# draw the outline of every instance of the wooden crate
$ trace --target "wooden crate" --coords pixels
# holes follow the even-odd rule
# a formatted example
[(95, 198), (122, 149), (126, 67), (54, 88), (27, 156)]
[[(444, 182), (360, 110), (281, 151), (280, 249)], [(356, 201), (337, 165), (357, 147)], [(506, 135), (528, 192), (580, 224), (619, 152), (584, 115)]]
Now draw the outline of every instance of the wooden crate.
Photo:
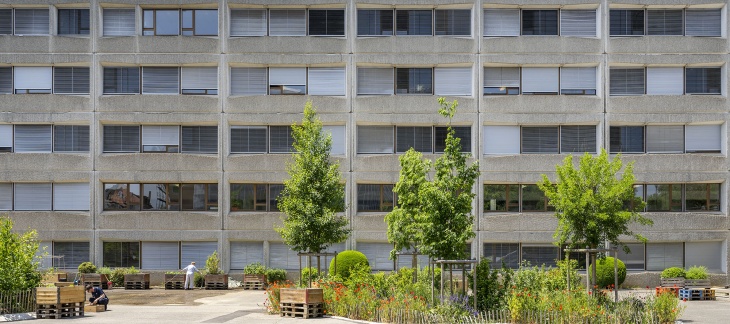
[(79, 302), (77, 303), (71, 303), (49, 304), (38, 304), (36, 307), (36, 318), (41, 319), (59, 319), (65, 317), (84, 317), (84, 302)]
[(209, 275), (205, 275), (205, 289), (219, 289), (223, 290), (228, 289), (228, 275), (222, 274), (224, 275), (215, 275), (207, 274)]
[(664, 287), (676, 287), (681, 288), (685, 286), (685, 279), (683, 278), (661, 278), (661, 286)]
[(244, 282), (242, 285), (243, 289), (246, 290), (265, 290), (266, 288), (266, 284), (261, 282)]
[(314, 303), (310, 304), (306, 303), (280, 303), (280, 312), (282, 317), (303, 318), (303, 319), (314, 318), (323, 316), (323, 303)]
[(147, 273), (140, 273), (138, 274), (124, 274), (124, 281), (125, 279), (124, 288), (127, 289), (150, 289), (150, 275)]
[(86, 273), (81, 276), (83, 286), (84, 285), (89, 284), (95, 287), (100, 287), (103, 289), (109, 289), (108, 284), (108, 279), (106, 275), (105, 274), (87, 273)]
[(85, 291), (83, 286), (73, 286), (69, 287), (36, 287), (36, 304), (50, 305), (72, 303), (85, 302)]
[(266, 289), (266, 275), (244, 274), (243, 277), (243, 281), (242, 285), (244, 289), (252, 289), (256, 290), (261, 289)]
[(106, 311), (106, 305), (85, 305), (84, 308), (84, 312), (102, 312)]
[(67, 282), (68, 280), (68, 274), (64, 272), (56, 272), (52, 273), (48, 273), (43, 276), (42, 283), (50, 283), (63, 282)]
[(663, 293), (668, 292), (673, 293), (675, 297), (678, 297), (679, 295), (679, 290), (682, 288), (676, 287), (656, 287), (655, 290), (655, 295), (658, 296)]
[(711, 287), (711, 283), (709, 279), (685, 279), (685, 283), (684, 287), (691, 288), (709, 288)]
[(302, 289), (292, 288), (281, 288), (280, 291), (280, 304), (284, 303), (299, 304), (312, 304), (323, 303), (323, 288), (306, 288)]
[(184, 289), (185, 275), (183, 274), (165, 274), (164, 280), (165, 284), (165, 289)]

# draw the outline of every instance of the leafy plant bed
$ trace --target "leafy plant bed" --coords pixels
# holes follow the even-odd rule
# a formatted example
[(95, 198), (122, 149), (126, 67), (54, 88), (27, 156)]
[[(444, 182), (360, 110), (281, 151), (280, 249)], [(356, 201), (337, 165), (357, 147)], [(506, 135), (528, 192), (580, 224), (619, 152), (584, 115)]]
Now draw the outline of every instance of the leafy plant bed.
[(684, 279), (684, 287), (691, 288), (709, 288), (711, 287), (711, 283), (709, 279)]
[(64, 272), (51, 272), (53, 273), (48, 273), (43, 276), (42, 283), (67, 282), (68, 278), (68, 274)]
[(164, 281), (165, 290), (166, 289), (184, 289), (185, 275), (183, 274), (165, 274)]
[(661, 278), (661, 286), (664, 287), (678, 287), (680, 288), (685, 286), (685, 279), (680, 277), (681, 278)]
[(137, 274), (124, 274), (124, 289), (150, 289), (150, 274), (146, 273), (139, 273)]
[(224, 274), (206, 274), (205, 277), (205, 289), (218, 289), (223, 290), (228, 289), (228, 275)]
[(69, 287), (36, 287), (36, 317), (44, 319), (47, 318), (54, 318), (84, 316), (85, 291), (83, 286), (73, 286)]
[(242, 285), (244, 289), (252, 289), (256, 290), (261, 289), (266, 289), (266, 275), (262, 274), (243, 274), (243, 281)]
[(109, 289), (108, 284), (109, 280), (106, 274), (90, 273), (83, 273), (82, 276), (82, 281), (83, 285), (89, 284), (95, 287), (100, 287), (103, 289)]

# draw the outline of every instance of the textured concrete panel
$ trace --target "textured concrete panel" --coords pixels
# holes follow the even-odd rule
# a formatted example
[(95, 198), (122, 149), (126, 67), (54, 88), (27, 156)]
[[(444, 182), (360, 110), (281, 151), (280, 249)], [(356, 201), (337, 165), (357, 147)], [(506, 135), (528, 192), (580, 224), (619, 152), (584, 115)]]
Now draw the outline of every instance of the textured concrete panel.
[(349, 107), (346, 96), (307, 96), (285, 95), (264, 95), (260, 96), (244, 96), (228, 97), (225, 109), (227, 113), (280, 113), (301, 114), (307, 101), (311, 101), (316, 108), (318, 114), (339, 113), (344, 113), (349, 112)]
[(220, 53), (220, 41), (217, 37), (185, 36), (138, 36), (137, 41), (139, 52), (144, 53)]
[[(93, 222), (89, 212), (84, 212), (38, 211), (14, 211), (8, 214), (13, 219), (15, 228), (20, 230), (31, 229), (36, 229), (40, 231), (68, 231), (91, 230), (93, 227)], [(45, 234), (41, 240), (46, 240)]]
[(633, 229), (638, 229), (647, 235), (651, 235), (655, 240), (667, 240), (671, 241), (694, 240), (698, 239), (689, 239), (697, 235), (710, 235), (706, 237), (715, 237), (719, 234), (726, 235), (726, 231), (721, 229), (727, 228), (728, 221), (726, 216), (720, 212), (650, 212), (643, 215), (654, 222), (653, 226), (632, 226)]
[[(390, 171), (396, 173), (400, 171), (400, 165), (398, 159), (399, 155), (391, 154), (358, 154), (352, 161), (354, 171), (359, 172), (363, 171), (366, 172), (372, 172), (377, 171), (386, 172)], [(379, 182), (382, 180), (379, 180), (369, 178), (370, 181)], [(396, 179), (385, 183), (395, 183), (397, 180), (397, 176)]]
[[(357, 112), (352, 114), (355, 125), (353, 127), (360, 125), (422, 125), (426, 126), (433, 125), (447, 125), (448, 119), (437, 113), (438, 106), (427, 100), (429, 106), (422, 106), (433, 110), (428, 112), (420, 113), (396, 112), (388, 112), (384, 110), (370, 113), (363, 113)], [(474, 123), (477, 119), (477, 113), (461, 112), (461, 105), (460, 103), (457, 112), (452, 121), (452, 125), (459, 125), (463, 126), (468, 125), (474, 127)], [(416, 106), (412, 104), (407, 104), (410, 106)], [(356, 128), (352, 129), (356, 132)], [(426, 110), (424, 107), (422, 110)]]
[[(97, 217), (96, 227), (100, 229), (123, 229), (132, 230), (144, 228), (146, 232), (155, 230), (162, 231), (193, 230), (197, 231), (212, 230), (217, 230), (221, 229), (221, 219), (218, 212), (177, 212), (171, 211), (167, 212), (163, 211), (157, 212), (150, 211), (130, 212), (101, 212)], [(152, 240), (158, 241), (164, 239), (164, 237), (156, 236)], [(193, 240), (189, 237), (186, 237), (181, 240)]]
[(135, 53), (139, 52), (139, 47), (138, 36), (124, 36), (122, 37), (101, 37), (97, 38), (96, 43), (98, 53)]
[(46, 182), (85, 182), (93, 178), (92, 171), (64, 171), (41, 168), (29, 170), (18, 170), (16, 166), (8, 169), (0, 168), (0, 182)]
[(92, 43), (89, 37), (73, 37), (55, 36), (50, 37), (51, 42), (50, 47), (50, 52), (59, 53), (87, 53), (91, 52), (91, 45)]
[(162, 65), (166, 66), (185, 65), (196, 65), (205, 64), (211, 66), (216, 65), (220, 58), (220, 54), (210, 54), (187, 52), (183, 52), (186, 54), (168, 54), (164, 53), (152, 54), (97, 54), (98, 62), (105, 66), (116, 66), (120, 64), (147, 65)]
[(251, 171), (256, 172), (278, 170), (285, 170), (286, 163), (292, 160), (291, 154), (230, 154), (225, 160), (226, 171)]
[[(91, 112), (84, 113), (78, 112), (70, 112), (59, 114), (51, 112), (49, 113), (34, 113), (30, 112), (26, 113), (0, 112), (0, 122), (9, 123), (53, 123), (76, 124), (91, 124), (93, 119), (93, 113)], [(0, 102), (5, 98), (0, 95)]]
[(0, 169), (7, 170), (26, 170), (30, 171), (39, 170), (80, 171), (87, 172), (92, 169), (92, 158), (90, 153), (9, 153), (7, 154), (0, 154)]
[(395, 36), (389, 37), (357, 37), (354, 43), (354, 53), (361, 53), (433, 53), (434, 48), (438, 48), (443, 53), (476, 53), (477, 41), (472, 37), (455, 37), (437, 36), (433, 37), (425, 36), (421, 37)]
[(480, 57), (483, 64), (493, 66), (497, 66), (505, 64), (528, 65), (551, 65), (555, 66), (560, 65), (569, 64), (598, 65), (604, 61), (604, 56), (599, 54), (571, 54), (567, 53), (563, 54), (544, 53), (530, 53), (488, 54), (481, 53)]
[(523, 172), (527, 170), (534, 172), (553, 172), (556, 165), (561, 164), (564, 158), (568, 156), (567, 154), (522, 154), (518, 155), (484, 155), (481, 159), (481, 170), (484, 172)]
[(159, 95), (145, 94), (143, 95), (120, 95), (104, 96), (100, 97), (97, 111), (108, 112), (148, 112), (152, 111), (157, 112), (220, 112), (218, 96), (178, 95)]
[[(427, 116), (441, 116), (437, 114), (439, 107), (437, 99), (440, 96), (422, 95), (392, 95), (390, 96), (359, 96), (353, 100), (353, 111), (357, 113), (373, 113), (388, 114), (392, 113), (405, 114), (424, 114)], [(472, 97), (446, 97), (447, 101), (457, 100), (459, 104), (456, 117), (466, 113), (475, 113), (477, 109), (477, 101)]]
[[(16, 54), (10, 53), (4, 53), (0, 54), (0, 62), (7, 63), (11, 63), (15, 65), (27, 65), (50, 66), (56, 64), (62, 64), (72, 66), (84, 66), (88, 67), (90, 62), (92, 61), (92, 54), (36, 54), (37, 52), (31, 52), (29, 53)], [(0, 48), (5, 49), (1, 45)]]
[(622, 158), (625, 162), (632, 161), (636, 161), (634, 167), (634, 173), (655, 172), (680, 173), (684, 172), (691, 174), (705, 172), (709, 171), (717, 173), (728, 169), (728, 160), (726, 156), (718, 153), (714, 154), (637, 154), (639, 155), (629, 154), (623, 155)]
[(98, 157), (96, 163), (96, 170), (101, 171), (129, 170), (146, 171), (154, 171), (158, 170), (163, 171), (171, 170), (184, 171), (215, 171), (219, 169), (220, 165), (220, 161), (218, 155), (171, 153), (148, 153), (146, 154), (103, 154)]
[(360, 212), (353, 216), (353, 230), (379, 231), (387, 231), (387, 225), (384, 220), (385, 215), (386, 213), (382, 213)]
[(187, 230), (153, 230), (145, 231), (118, 229), (97, 229), (99, 239), (103, 241), (219, 241), (221, 234), (221, 230), (206, 230), (204, 229), (191, 231)]
[(201, 171), (197, 172), (179, 171), (126, 171), (131, 169), (120, 166), (118, 171), (97, 171), (97, 180), (104, 183), (158, 183), (219, 183), (222, 173), (213, 171)]
[(523, 114), (534, 113), (551, 114), (549, 113), (562, 114), (567, 114), (602, 113), (604, 109), (604, 103), (603, 99), (597, 96), (537, 95), (519, 95), (517, 96), (483, 96), (480, 108), (481, 112), (508, 113)]
[[(133, 124), (135, 125), (144, 124), (189, 125), (207, 125), (209, 126), (218, 125), (220, 114), (212, 113), (164, 113), (148, 112), (100, 112), (96, 114), (98, 121), (102, 124)], [(218, 132), (221, 132), (220, 127)]]
[(226, 230), (244, 230), (251, 231), (256, 230), (269, 231), (273, 231), (274, 228), (283, 226), (282, 219), (283, 213), (275, 212), (261, 213), (263, 212), (232, 212), (228, 213), (226, 210)]
[(355, 242), (355, 246), (352, 248), (357, 249), (356, 242), (370, 242), (387, 243), (387, 234), (383, 231), (374, 231), (356, 230), (350, 235)]
[(347, 61), (347, 56), (342, 54), (295, 54), (285, 53), (277, 55), (272, 55), (261, 53), (256, 53), (252, 54), (230, 54), (226, 55), (227, 62), (232, 65), (240, 66), (244, 66), (248, 64), (265, 65), (276, 65), (299, 66), (313, 65), (324, 66), (344, 66)]
[(438, 65), (451, 66), (448, 64), (453, 64), (457, 66), (470, 66), (475, 60), (475, 56), (467, 54), (418, 54), (420, 53), (406, 55), (393, 53), (384, 53), (380, 54), (354, 54), (353, 57), (356, 65), (380, 64), (390, 66), (406, 65), (423, 66), (429, 66)]
[(0, 111), (6, 111), (16, 113), (51, 113), (74, 112), (89, 112), (93, 111), (92, 102), (89, 95), (66, 95), (44, 94), (21, 94), (19, 95), (0, 95)]
[(670, 64), (679, 66), (683, 66), (689, 64), (711, 64), (715, 66), (719, 66), (727, 59), (727, 55), (705, 54), (685, 54), (681, 55), (677, 54), (673, 54), (655, 55), (658, 53), (654, 53), (650, 55), (624, 54), (608, 54), (608, 62), (609, 66), (615, 65), (619, 65), (622, 63), (627, 63), (640, 65), (645, 64), (661, 65), (666, 64)]
[(484, 124), (524, 125), (534, 124), (538, 125), (553, 124), (599, 124), (603, 119), (603, 114), (598, 113), (566, 114), (550, 114), (533, 112), (525, 114), (499, 113), (482, 114), (481, 116)]
[(294, 36), (290, 37), (284, 36), (273, 36), (271, 37), (232, 37), (228, 39), (228, 43), (227, 52), (232, 53), (297, 53), (301, 54), (318, 53), (349, 53), (348, 42), (344, 37), (334, 37)]
[(2, 35), (0, 38), (0, 46), (3, 50), (3, 52), (10, 53), (47, 53), (51, 52), (51, 40), (52, 36), (22, 36)]
[(656, 36), (645, 36), (641, 37), (610, 37), (607, 53), (635, 53), (639, 54), (648, 53), (695, 53), (699, 54), (714, 53), (727, 53), (728, 42), (726, 38), (702, 37), (678, 37)]
[(655, 113), (660, 114), (697, 113), (728, 112), (727, 98), (722, 96), (718, 96), (662, 95), (645, 95), (643, 96), (612, 96), (607, 99), (607, 112), (616, 113)]
[[(565, 1), (557, 0), (531, 0), (529, 4), (532, 5), (552, 5), (587, 4), (595, 4), (597, 5), (601, 3), (599, 1), (571, 0), (563, 0)], [(503, 4), (522, 5), (526, 4), (524, 0), (488, 0), (483, 4)]]
[(607, 123), (610, 125), (629, 124), (658, 124), (663, 123), (667, 124), (672, 123), (679, 123), (683, 124), (690, 123), (708, 123), (721, 124), (728, 118), (728, 114), (724, 112), (718, 112), (716, 113), (706, 113), (696, 114), (676, 113), (672, 114), (668, 113), (659, 114), (645, 113), (647, 114), (631, 113), (607, 113), (606, 116)]
[(349, 2), (346, 0), (229, 0), (228, 3), (233, 4), (265, 5), (285, 6), (288, 5), (296, 7), (306, 6), (311, 5), (323, 5), (338, 4), (343, 5)]
[(509, 232), (554, 231), (557, 226), (557, 220), (552, 212), (536, 212), (532, 213), (482, 213), (479, 218), (479, 230), (484, 231)]
[(533, 37), (526, 37), (493, 37), (483, 38), (481, 53), (582, 53), (599, 53), (603, 52), (603, 43), (602, 39), (596, 38), (568, 37), (553, 36)]

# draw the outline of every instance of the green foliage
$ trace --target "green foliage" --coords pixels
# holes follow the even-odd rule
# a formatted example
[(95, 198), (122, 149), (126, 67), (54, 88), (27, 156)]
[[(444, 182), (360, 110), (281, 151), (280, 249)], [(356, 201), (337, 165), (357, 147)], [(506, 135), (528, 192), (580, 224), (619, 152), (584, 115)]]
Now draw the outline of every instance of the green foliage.
[(287, 272), (284, 269), (270, 268), (265, 271), (267, 272), (266, 273), (267, 283), (272, 284), (270, 283), (282, 282), (286, 281)]
[(661, 278), (682, 278), (686, 277), (686, 273), (684, 269), (683, 268), (675, 267), (665, 268), (661, 273)]
[(325, 135), (322, 131), (322, 123), (318, 118), (311, 102), (307, 102), (304, 109), (304, 116), (301, 125), (292, 124), (293, 148), (298, 153), (293, 155), (294, 161), (286, 166), (290, 178), (284, 181), (284, 188), (278, 201), (278, 207), (286, 216), (283, 227), (276, 229), (286, 244), (296, 251), (307, 252), (320, 252), (332, 244), (344, 241), (350, 232), (347, 218), (337, 214), (345, 210), (345, 183), (340, 173), (339, 162), (332, 162), (329, 157), (332, 143), (331, 135)]
[(313, 281), (317, 281), (320, 277), (320, 275), (316, 267), (306, 267), (302, 269), (301, 274), (300, 283), (304, 284), (308, 283), (310, 280)]
[(266, 272), (266, 267), (260, 263), (259, 262), (255, 262), (247, 265), (244, 267), (243, 272), (244, 274), (255, 275), (264, 275)]
[(127, 274), (139, 274), (140, 272), (141, 271), (133, 266), (128, 268), (127, 268), (125, 272)]
[[(367, 257), (362, 253), (358, 251), (354, 250), (346, 250), (339, 253), (331, 260), (329, 270), (330, 275), (334, 275), (344, 279), (349, 277), (352, 269), (367, 266), (369, 270), (369, 263)], [(335, 267), (335, 261), (336, 263), (336, 270)]]
[(205, 277), (206, 273), (204, 269), (203, 271), (194, 273), (194, 287), (204, 287), (205, 285)]
[(629, 225), (634, 222), (643, 225), (653, 225), (652, 221), (640, 215), (637, 211), (643, 210), (645, 203), (635, 196), (633, 186), (635, 179), (633, 173), (633, 162), (626, 165), (619, 180), (616, 175), (621, 171), (623, 164), (619, 155), (611, 161), (603, 148), (597, 158), (587, 153), (582, 156), (576, 170), (571, 156), (566, 157), (562, 166), (556, 166), (557, 182), (553, 184), (545, 174), (542, 181), (538, 183), (539, 188), (543, 191), (556, 211), (555, 215), (559, 223), (554, 235), (558, 245), (568, 244), (570, 248), (585, 247), (595, 248), (607, 241), (613, 246), (623, 246), (625, 251), (629, 252), (628, 247), (618, 239), (623, 235), (629, 235), (642, 242), (646, 242), (645, 238), (639, 234), (635, 234), (629, 229)]
[[(477, 311), (490, 311), (504, 308), (509, 294), (509, 289), (507, 289), (512, 279), (513, 271), (503, 265), (502, 269), (491, 269), (490, 260), (486, 258), (482, 258), (480, 262), (476, 265), (475, 270), (477, 277), (477, 286), (476, 290), (477, 300)], [(473, 287), (474, 277), (472, 272), (468, 276), (469, 287)]]
[(112, 270), (111, 271), (109, 275), (108, 273), (108, 280), (112, 282), (114, 286), (119, 287), (124, 287), (124, 276), (127, 272), (125, 268), (116, 268)]
[(101, 274), (110, 275), (112, 273), (112, 269), (108, 267), (101, 267), (97, 269), (96, 273)]
[(87, 261), (82, 263), (78, 266), (78, 272), (81, 273), (96, 273), (97, 271), (97, 267), (92, 263)]
[[(595, 284), (600, 288), (612, 287), (615, 283), (614, 278), (614, 257), (606, 257), (597, 259), (596, 274), (597, 280)], [(626, 276), (626, 267), (624, 263), (620, 260), (618, 260), (618, 272), (618, 283), (619, 287), (625, 280)], [(592, 264), (589, 267), (589, 273), (592, 273)]]
[(40, 260), (35, 256), (39, 246), (37, 239), (37, 234), (35, 230), (30, 230), (24, 233), (16, 233), (12, 231), (13, 223), (11, 219), (0, 215), (0, 293), (7, 292), (24, 291), (38, 286), (41, 281), (42, 276), (39, 270)]
[(216, 275), (218, 274), (222, 274), (222, 270), (220, 268), (220, 259), (217, 253), (217, 251), (215, 251), (210, 255), (209, 255), (206, 261), (206, 267), (205, 269), (208, 274)]
[(648, 308), (653, 311), (656, 316), (657, 316), (660, 323), (674, 323), (682, 314), (685, 308), (683, 305), (680, 305), (680, 300), (671, 292), (667, 291), (654, 298), (648, 300)]
[(709, 277), (706, 266), (691, 266), (686, 272), (685, 278), (688, 279), (708, 279)]

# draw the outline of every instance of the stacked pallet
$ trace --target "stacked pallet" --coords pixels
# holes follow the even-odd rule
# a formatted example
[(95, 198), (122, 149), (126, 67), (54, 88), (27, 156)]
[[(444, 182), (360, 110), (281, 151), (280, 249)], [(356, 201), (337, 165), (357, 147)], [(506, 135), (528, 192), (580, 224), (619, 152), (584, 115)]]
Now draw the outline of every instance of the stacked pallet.
[(138, 282), (128, 281), (126, 282), (125, 283), (125, 290), (136, 289), (150, 289), (149, 282)]
[(71, 287), (36, 287), (36, 317), (43, 319), (49, 318), (52, 319), (59, 319), (63, 317), (84, 317), (85, 292), (83, 287), (79, 286)]
[(306, 319), (311, 318), (322, 317), (324, 313), (323, 292), (322, 288), (307, 288), (303, 289), (285, 288), (280, 289), (280, 312), (282, 317), (289, 317)]
[(207, 282), (206, 280), (205, 285), (205, 289), (210, 290), (223, 290), (228, 289), (228, 285), (227, 283), (219, 282)]
[(281, 317), (302, 318), (306, 319), (309, 318), (323, 317), (323, 303), (289, 303), (281, 302), (280, 307)]
[(266, 275), (260, 274), (243, 274), (243, 283), (242, 285), (245, 290), (252, 289), (257, 290), (262, 289), (260, 290), (266, 289)]
[(165, 289), (171, 290), (172, 289), (184, 289), (184, 282), (182, 281), (171, 281), (165, 283)]
[(165, 274), (165, 289), (184, 289), (185, 275), (183, 274)]
[(36, 318), (41, 319), (59, 319), (65, 317), (84, 317), (84, 302), (78, 302), (76, 303), (48, 304), (37, 304), (36, 313)]
[(147, 273), (140, 273), (138, 274), (124, 274), (124, 289), (150, 289), (150, 275)]
[(266, 289), (265, 283), (261, 282), (244, 282), (243, 285), (243, 289), (246, 290), (252, 289), (253, 290), (262, 290)]
[(709, 288), (684, 288), (679, 290), (679, 298), (685, 300), (689, 301), (706, 300), (716, 300), (715, 289)]

